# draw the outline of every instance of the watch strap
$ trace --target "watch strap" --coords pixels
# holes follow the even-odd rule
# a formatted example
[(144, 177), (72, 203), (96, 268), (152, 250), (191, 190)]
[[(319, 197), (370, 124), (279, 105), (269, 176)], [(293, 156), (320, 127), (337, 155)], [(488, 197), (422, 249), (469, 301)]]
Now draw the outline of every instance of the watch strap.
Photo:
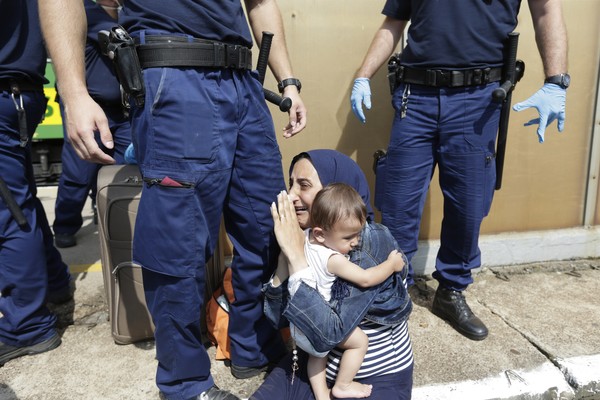
[(283, 93), (284, 88), (290, 85), (294, 85), (296, 86), (299, 93), (300, 93), (302, 86), (300, 80), (296, 78), (287, 78), (278, 83), (278, 89), (280, 93)]
[(551, 76), (545, 79), (544, 82), (547, 83), (555, 84), (563, 88), (563, 89), (567, 89), (569, 87), (570, 83), (570, 77), (568, 73), (561, 73), (563, 74), (559, 74)]

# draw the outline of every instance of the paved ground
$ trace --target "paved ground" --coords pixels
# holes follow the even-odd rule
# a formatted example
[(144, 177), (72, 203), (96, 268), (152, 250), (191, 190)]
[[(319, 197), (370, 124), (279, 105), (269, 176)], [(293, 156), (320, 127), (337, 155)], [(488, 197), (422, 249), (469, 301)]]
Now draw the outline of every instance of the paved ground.
[[(439, 399), (473, 400), (496, 399), (600, 399), (600, 259), (500, 267), (480, 270), (466, 295), (469, 303), (490, 329), (490, 336), (485, 341), (475, 342), (464, 338), (429, 311), (436, 281), (428, 280), (415, 298), (415, 307), (409, 323), (415, 354), (415, 377), (414, 400)], [(13, 360), (0, 369), (0, 400), (159, 399), (154, 380), (155, 366), (153, 341), (129, 345), (116, 345), (112, 339), (104, 293), (96, 228), (87, 207), (85, 225), (77, 236), (78, 246), (61, 251), (73, 274), (76, 288), (74, 301), (53, 309), (59, 316), (59, 327), (63, 343), (55, 351)], [(261, 378), (240, 381), (232, 377), (223, 362), (214, 362), (212, 371), (217, 383), (244, 398), (250, 395), (261, 382)], [(40, 193), (51, 222), (53, 218), (54, 188), (41, 188)], [(210, 355), (214, 355), (214, 348), (209, 348)]]

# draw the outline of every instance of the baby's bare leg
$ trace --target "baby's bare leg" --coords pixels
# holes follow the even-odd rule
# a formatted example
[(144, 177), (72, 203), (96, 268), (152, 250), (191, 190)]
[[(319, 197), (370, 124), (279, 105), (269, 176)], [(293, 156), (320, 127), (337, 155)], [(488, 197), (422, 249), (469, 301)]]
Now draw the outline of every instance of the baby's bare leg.
[(369, 397), (372, 389), (372, 385), (366, 385), (358, 382), (354, 382), (354, 378), (362, 363), (368, 347), (368, 337), (360, 328), (356, 328), (347, 339), (338, 346), (345, 350), (340, 362), (340, 366), (334, 387), (332, 389), (333, 396), (339, 398), (362, 398)]
[(329, 391), (326, 382), (326, 374), (325, 370), (326, 368), (327, 356), (321, 358), (310, 355), (307, 364), (307, 371), (312, 390), (316, 400), (330, 400)]

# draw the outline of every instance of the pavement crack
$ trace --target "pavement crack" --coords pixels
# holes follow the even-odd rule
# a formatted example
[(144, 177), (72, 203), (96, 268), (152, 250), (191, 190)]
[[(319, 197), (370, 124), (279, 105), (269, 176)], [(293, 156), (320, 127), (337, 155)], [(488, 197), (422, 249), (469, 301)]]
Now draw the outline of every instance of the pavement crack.
[(500, 318), (504, 323), (518, 333), (525, 339), (551, 363), (559, 370), (566, 382), (572, 389), (577, 390), (578, 386), (573, 380), (573, 378), (559, 361), (559, 357), (550, 349), (545, 346), (531, 334), (504, 316), (499, 312), (495, 311), (493, 307), (489, 306), (485, 301), (477, 300), (480, 304), (489, 310), (493, 314)]

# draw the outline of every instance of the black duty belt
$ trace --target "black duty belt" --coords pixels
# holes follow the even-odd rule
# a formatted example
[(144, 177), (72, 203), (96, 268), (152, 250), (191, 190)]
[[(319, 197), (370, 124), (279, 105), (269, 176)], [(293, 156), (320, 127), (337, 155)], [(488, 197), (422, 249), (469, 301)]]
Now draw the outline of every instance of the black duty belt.
[(146, 36), (144, 44), (136, 45), (141, 68), (164, 67), (204, 67), (246, 69), (252, 69), (252, 53), (250, 49), (244, 46), (227, 44), (208, 40), (196, 39), (189, 41), (187, 37), (181, 36)]
[(456, 87), (473, 86), (485, 84), (492, 82), (500, 81), (502, 77), (502, 67), (488, 68), (481, 68), (462, 70), (424, 69), (418, 69), (401, 66), (396, 70), (397, 78), (400, 82), (435, 87)]
[(13, 88), (19, 91), (43, 91), (43, 84), (36, 84), (25, 80), (7, 79), (0, 79), (0, 91), (7, 91), (12, 92)]

